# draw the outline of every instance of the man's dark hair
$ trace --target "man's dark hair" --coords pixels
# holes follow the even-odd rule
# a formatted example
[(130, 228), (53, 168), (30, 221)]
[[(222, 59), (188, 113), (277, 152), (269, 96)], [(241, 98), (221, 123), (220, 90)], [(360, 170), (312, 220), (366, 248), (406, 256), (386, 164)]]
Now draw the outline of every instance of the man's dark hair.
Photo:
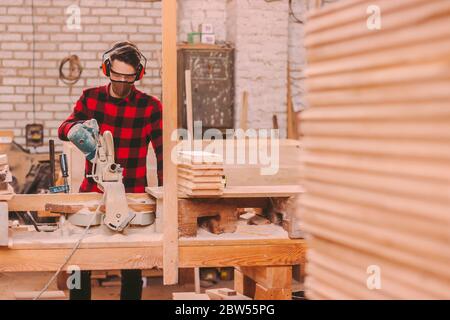
[(111, 61), (118, 60), (133, 66), (136, 71), (141, 63), (141, 57), (139, 52), (136, 46), (132, 43), (127, 41), (123, 41), (115, 44), (112, 49), (116, 49), (111, 53), (110, 59)]

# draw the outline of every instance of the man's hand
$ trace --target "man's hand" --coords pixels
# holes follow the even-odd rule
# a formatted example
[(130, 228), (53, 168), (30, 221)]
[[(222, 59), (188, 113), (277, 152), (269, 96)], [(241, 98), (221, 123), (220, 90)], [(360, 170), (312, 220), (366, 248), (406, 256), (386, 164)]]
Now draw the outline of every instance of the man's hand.
[(83, 152), (88, 160), (91, 161), (94, 159), (96, 153), (98, 134), (99, 136), (99, 129), (97, 121), (95, 119), (91, 119), (86, 121), (82, 123), (75, 124), (69, 131), (67, 136), (70, 141), (79, 149)]

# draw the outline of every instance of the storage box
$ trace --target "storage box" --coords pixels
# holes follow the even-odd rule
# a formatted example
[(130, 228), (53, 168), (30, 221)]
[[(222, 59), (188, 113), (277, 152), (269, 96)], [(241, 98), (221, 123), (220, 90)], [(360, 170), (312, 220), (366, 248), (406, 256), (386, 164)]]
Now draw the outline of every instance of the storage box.
[(201, 39), (201, 43), (206, 44), (215, 44), (216, 40), (215, 42), (215, 35), (213, 34), (202, 34)]
[(212, 24), (204, 23), (199, 25), (199, 32), (203, 34), (214, 34), (214, 28)]

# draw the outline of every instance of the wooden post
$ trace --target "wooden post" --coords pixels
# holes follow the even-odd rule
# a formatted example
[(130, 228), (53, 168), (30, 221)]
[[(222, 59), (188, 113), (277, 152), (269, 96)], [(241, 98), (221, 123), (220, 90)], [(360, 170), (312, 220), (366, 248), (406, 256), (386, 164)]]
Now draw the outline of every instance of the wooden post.
[(8, 246), (8, 206), (7, 202), (0, 202), (0, 246)]
[(267, 267), (240, 267), (235, 269), (235, 290), (256, 300), (290, 300), (292, 295), (292, 266), (271, 266)]
[(248, 92), (246, 91), (243, 92), (242, 102), (242, 106), (240, 124), (240, 129), (245, 130), (247, 130), (248, 114)]
[(185, 70), (185, 79), (186, 101), (186, 111), (187, 125), (187, 129), (190, 135), (189, 140), (191, 140), (190, 144), (194, 138), (193, 125), (193, 110), (192, 99), (191, 70)]
[(178, 261), (179, 257), (178, 246), (178, 216), (177, 177), (176, 164), (171, 161), (171, 152), (175, 146), (176, 141), (171, 141), (171, 135), (177, 128), (177, 18), (177, 0), (163, 0), (162, 5), (162, 74), (163, 98), (163, 162), (164, 166), (163, 173), (164, 187), (163, 218), (164, 222), (163, 233), (163, 265), (164, 285), (176, 284), (178, 281)]

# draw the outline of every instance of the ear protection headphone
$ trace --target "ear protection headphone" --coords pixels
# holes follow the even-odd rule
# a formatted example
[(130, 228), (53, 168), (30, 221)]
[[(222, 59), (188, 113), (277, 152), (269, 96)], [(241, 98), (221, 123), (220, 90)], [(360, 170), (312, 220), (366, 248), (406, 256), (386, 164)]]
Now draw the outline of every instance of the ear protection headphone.
[(101, 67), (102, 71), (105, 76), (110, 77), (111, 71), (111, 60), (110, 58), (112, 54), (122, 49), (127, 48), (132, 48), (138, 55), (140, 59), (139, 65), (136, 71), (136, 77), (134, 81), (138, 81), (142, 79), (145, 73), (146, 66), (147, 60), (146, 58), (140, 51), (136, 46), (129, 42), (126, 42), (114, 45), (111, 49), (105, 52), (102, 57), (102, 63)]

